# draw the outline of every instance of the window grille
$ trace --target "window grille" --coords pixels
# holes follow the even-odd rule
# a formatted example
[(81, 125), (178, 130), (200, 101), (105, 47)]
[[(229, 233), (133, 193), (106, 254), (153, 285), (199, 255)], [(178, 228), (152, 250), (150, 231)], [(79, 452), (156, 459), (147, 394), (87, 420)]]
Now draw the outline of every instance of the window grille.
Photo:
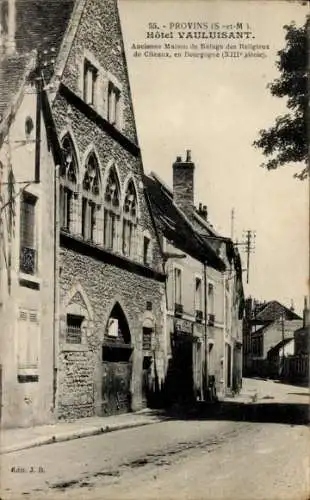
[(27, 274), (35, 274), (36, 270), (37, 251), (36, 248), (36, 204), (37, 198), (25, 192), (21, 200), (20, 215), (20, 270)]
[(66, 338), (66, 342), (72, 344), (81, 344), (82, 342), (82, 323), (84, 319), (82, 316), (80, 316), (68, 314), (67, 317)]

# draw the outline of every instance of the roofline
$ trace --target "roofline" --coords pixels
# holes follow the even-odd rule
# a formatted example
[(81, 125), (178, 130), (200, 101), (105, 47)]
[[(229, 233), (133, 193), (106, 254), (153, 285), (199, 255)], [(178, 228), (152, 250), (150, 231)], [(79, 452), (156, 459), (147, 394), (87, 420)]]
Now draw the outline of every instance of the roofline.
[(23, 75), (23, 78), (21, 82), (18, 90), (15, 95), (12, 99), (11, 103), (8, 105), (7, 110), (0, 124), (0, 147), (2, 147), (3, 141), (8, 133), (13, 119), (18, 110), (24, 96), (24, 90), (26, 83), (28, 75), (36, 68), (37, 58), (37, 52), (38, 51), (34, 50), (29, 53), (29, 60), (26, 65)]
[[(213, 253), (215, 258), (220, 262), (221, 262), (225, 269), (226, 269), (226, 265), (224, 261), (218, 256), (212, 247), (208, 242), (202, 241), (202, 235), (199, 234), (194, 227), (191, 222), (186, 215), (175, 203), (172, 196), (171, 200), (175, 208), (179, 213), (182, 218), (184, 219), (189, 226), (193, 232), (196, 238), (202, 246), (207, 245), (209, 251)], [(151, 172), (150, 176), (152, 176), (156, 182), (160, 184), (166, 189), (165, 183), (162, 183), (161, 179), (155, 173)], [(171, 192), (170, 188), (168, 188), (168, 192), (172, 193)], [(207, 257), (205, 261), (207, 262)], [(200, 261), (202, 260), (198, 259), (196, 259)]]
[(193, 213), (195, 218), (207, 229), (216, 237), (220, 238), (218, 239), (223, 239), (227, 240), (230, 238), (220, 236), (218, 232), (214, 230), (214, 228), (204, 219), (199, 214), (195, 209)]
[[(275, 299), (276, 300), (271, 300), (266, 303), (263, 307), (257, 314), (257, 316), (263, 312), (271, 303), (276, 303), (288, 311), (289, 311), (295, 315), (298, 317), (291, 319), (293, 320), (286, 320), (289, 321), (298, 320), (302, 320), (302, 317), (298, 315), (295, 311), (291, 311), (290, 308), (283, 304), (279, 302), (279, 301)], [(277, 320), (273, 320), (271, 321), (275, 321)]]
[(67, 27), (65, 32), (62, 38), (62, 41), (59, 49), (54, 67), (54, 71), (49, 84), (53, 89), (52, 94), (53, 94), (52, 101), (55, 99), (63, 74), (71, 50), (72, 44), (76, 35), (80, 22), (84, 9), (87, 0), (75, 0), (73, 9), (71, 13)]

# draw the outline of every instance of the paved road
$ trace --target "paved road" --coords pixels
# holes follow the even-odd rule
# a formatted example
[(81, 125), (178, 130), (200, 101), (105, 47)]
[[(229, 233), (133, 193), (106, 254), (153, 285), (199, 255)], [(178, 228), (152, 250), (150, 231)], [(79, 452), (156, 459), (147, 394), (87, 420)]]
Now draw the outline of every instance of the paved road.
[(91, 499), (182, 499), (230, 499), (247, 500), (256, 499), (307, 500), (310, 494), (309, 475), (309, 431), (306, 424), (308, 398), (306, 389), (259, 381), (259, 399), (247, 406), (230, 403), (223, 405), (211, 414), (209, 410), (199, 415), (193, 415), (190, 420), (177, 418), (143, 427), (30, 449), (2, 456), (1, 463), (2, 499), (24, 498)]

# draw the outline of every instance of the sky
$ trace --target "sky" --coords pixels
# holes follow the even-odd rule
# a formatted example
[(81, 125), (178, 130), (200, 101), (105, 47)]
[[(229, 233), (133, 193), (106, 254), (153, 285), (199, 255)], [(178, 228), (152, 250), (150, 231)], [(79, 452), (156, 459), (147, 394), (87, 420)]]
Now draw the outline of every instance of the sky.
[[(154, 171), (172, 187), (172, 164), (177, 155), (185, 155), (185, 150), (190, 148), (195, 166), (195, 205), (201, 202), (207, 206), (210, 221), (218, 231), (227, 236), (231, 236), (231, 212), (234, 208), (234, 240), (242, 241), (244, 231), (250, 229), (256, 232), (255, 250), (250, 259), (249, 284), (244, 280), (245, 294), (261, 300), (277, 300), (289, 306), (293, 303), (297, 312), (301, 312), (304, 295), (307, 295), (309, 252), (308, 246), (309, 184), (293, 178), (293, 174), (299, 170), (295, 164), (273, 171), (268, 171), (260, 167), (264, 160), (263, 153), (252, 146), (259, 130), (271, 126), (276, 116), (286, 111), (286, 100), (270, 96), (267, 84), (279, 76), (276, 66), (277, 51), (285, 46), (283, 26), (294, 20), (299, 27), (304, 21), (308, 9), (299, 2), (242, 0), (238, 1), (224, 0), (118, 0), (139, 141), (145, 172)], [(220, 57), (202, 58), (185, 57), (185, 50), (180, 50), (181, 57), (164, 57), (146, 57), (143, 49), (141, 57), (135, 57), (133, 44), (162, 44), (167, 43), (188, 44), (193, 43), (223, 44)], [(247, 40), (181, 40), (176, 38), (178, 32), (196, 31), (187, 27), (175, 30), (175, 23), (198, 23), (207, 22), (209, 32), (211, 23), (220, 23), (220, 31), (233, 29), (223, 27), (242, 23), (243, 31), (251, 31), (251, 38)], [(270, 46), (262, 51), (266, 57), (244, 57), (244, 51), (240, 57), (222, 58), (227, 42), (238, 44), (242, 43)], [(169, 33), (173, 31), (174, 39), (146, 39), (150, 23), (157, 23), (160, 32)], [(245, 268), (246, 256), (239, 246)]]

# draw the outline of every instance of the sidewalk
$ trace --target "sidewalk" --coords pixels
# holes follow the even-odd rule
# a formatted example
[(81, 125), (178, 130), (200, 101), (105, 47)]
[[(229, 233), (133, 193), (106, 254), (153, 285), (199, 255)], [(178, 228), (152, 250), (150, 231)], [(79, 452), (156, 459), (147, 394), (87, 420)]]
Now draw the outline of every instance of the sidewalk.
[[(119, 430), (148, 425), (162, 421), (171, 418), (168, 413), (165, 415), (164, 411), (145, 409), (138, 412), (111, 416), (107, 417), (91, 417), (70, 421), (60, 421), (53, 424), (43, 425), (27, 428), (1, 429), (1, 439), (0, 454), (4, 454), (13, 452), (42, 445), (71, 440)], [(265, 397), (269, 392), (271, 393), (275, 386), (274, 382), (254, 379), (243, 379), (242, 389), (240, 393), (230, 397), (226, 397), (220, 400), (226, 402), (245, 403), (253, 403)]]
[(110, 416), (108, 417), (92, 417), (84, 418), (73, 421), (57, 422), (53, 424), (41, 425), (28, 428), (1, 429), (1, 439), (0, 454), (5, 454), (42, 445), (71, 440), (119, 430), (137, 427), (151, 424), (164, 420), (160, 412), (147, 409), (137, 412)]

